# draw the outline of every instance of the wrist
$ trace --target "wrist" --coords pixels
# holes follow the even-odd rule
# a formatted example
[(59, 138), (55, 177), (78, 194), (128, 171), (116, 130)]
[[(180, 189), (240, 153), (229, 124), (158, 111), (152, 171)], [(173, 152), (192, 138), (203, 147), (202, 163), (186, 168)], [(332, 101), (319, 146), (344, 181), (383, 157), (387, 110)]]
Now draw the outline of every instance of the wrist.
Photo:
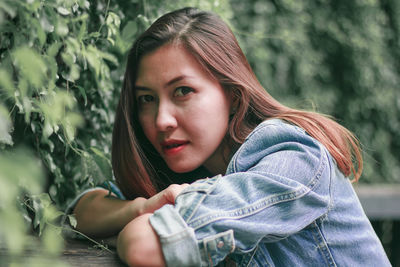
[(130, 217), (131, 220), (146, 213), (146, 203), (147, 199), (143, 197), (138, 197), (136, 198), (130, 202), (128, 215), (129, 213)]

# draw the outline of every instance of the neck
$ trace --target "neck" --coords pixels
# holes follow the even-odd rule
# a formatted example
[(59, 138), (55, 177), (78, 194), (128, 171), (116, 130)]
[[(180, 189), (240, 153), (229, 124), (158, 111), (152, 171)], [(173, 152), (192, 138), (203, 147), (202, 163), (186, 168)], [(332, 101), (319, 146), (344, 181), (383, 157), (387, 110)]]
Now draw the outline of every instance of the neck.
[(223, 141), (210, 158), (205, 162), (203, 166), (211, 173), (214, 175), (223, 174), (225, 174), (230, 158), (229, 157), (231, 150), (227, 144)]

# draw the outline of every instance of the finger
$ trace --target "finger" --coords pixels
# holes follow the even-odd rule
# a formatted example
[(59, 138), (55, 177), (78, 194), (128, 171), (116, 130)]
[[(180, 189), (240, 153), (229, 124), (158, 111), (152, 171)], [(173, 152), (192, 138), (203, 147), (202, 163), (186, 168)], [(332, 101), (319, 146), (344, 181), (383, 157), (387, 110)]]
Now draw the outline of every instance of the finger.
[(175, 184), (171, 185), (167, 188), (165, 194), (166, 192), (165, 198), (166, 196), (167, 200), (171, 202), (171, 203), (175, 203), (175, 200), (178, 195), (188, 186), (190, 185), (188, 184), (184, 184), (180, 185)]

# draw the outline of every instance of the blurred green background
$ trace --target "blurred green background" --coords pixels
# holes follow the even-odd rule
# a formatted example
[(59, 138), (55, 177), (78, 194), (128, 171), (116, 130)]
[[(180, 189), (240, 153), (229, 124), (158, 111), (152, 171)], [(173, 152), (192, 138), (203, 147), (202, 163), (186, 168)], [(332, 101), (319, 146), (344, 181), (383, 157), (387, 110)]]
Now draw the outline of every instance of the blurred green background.
[(232, 24), (261, 83), (274, 97), (290, 106), (305, 108), (314, 107), (318, 111), (331, 115), (357, 135), (361, 142), (364, 151), (365, 167), (360, 183), (400, 183), (400, 79), (400, 2), (396, 0), (383, 0), (379, 1), (365, 0), (347, 1), (343, 0), (327, 1), (322, 0), (294, 1), (285, 0), (279, 1), (258, 0), (248, 1), (230, 0), (231, 6), (235, 14)]
[(364, 149), (365, 168), (359, 183), (400, 183), (400, 72), (400, 2), (396, 0), (310, 0), (304, 1), (280, 0), (201, 0), (193, 1), (173, 0), (162, 1), (150, 0), (0, 0), (0, 244), (10, 250), (10, 261), (17, 260), (31, 236), (39, 236), (43, 247), (41, 254), (51, 255), (59, 253), (62, 249), (60, 217), (68, 202), (83, 189), (111, 179), (110, 149), (113, 120), (124, 70), (126, 53), (136, 36), (161, 14), (185, 6), (195, 6), (218, 13), (232, 28), (263, 86), (278, 100), (292, 107), (316, 110), (333, 116), (358, 136)]

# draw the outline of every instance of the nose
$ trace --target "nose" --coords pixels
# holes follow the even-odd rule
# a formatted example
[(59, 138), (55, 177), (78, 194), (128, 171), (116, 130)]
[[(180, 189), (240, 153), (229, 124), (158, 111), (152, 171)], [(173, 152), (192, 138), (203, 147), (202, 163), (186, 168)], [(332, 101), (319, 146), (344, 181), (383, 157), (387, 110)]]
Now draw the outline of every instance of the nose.
[(172, 130), (176, 128), (178, 123), (175, 115), (175, 111), (173, 105), (166, 103), (159, 103), (159, 105), (157, 113), (155, 120), (156, 127), (158, 131), (165, 132)]

